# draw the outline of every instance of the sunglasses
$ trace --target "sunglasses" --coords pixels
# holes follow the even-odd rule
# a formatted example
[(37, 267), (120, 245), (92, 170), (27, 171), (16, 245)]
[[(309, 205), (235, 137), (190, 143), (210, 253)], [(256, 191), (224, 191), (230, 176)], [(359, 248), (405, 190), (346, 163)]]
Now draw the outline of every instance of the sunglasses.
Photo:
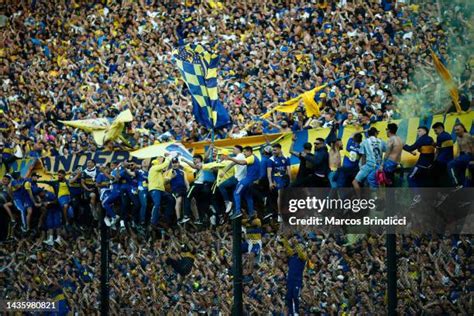
[(314, 145), (322, 145), (322, 143), (320, 142), (315, 142)]

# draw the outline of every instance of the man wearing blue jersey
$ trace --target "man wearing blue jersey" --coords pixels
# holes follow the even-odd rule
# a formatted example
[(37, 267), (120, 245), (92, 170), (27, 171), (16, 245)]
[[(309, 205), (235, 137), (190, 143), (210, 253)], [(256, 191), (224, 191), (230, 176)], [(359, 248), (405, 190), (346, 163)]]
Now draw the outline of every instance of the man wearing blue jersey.
[(121, 188), (120, 181), (120, 174), (119, 166), (117, 162), (112, 162), (110, 166), (111, 171), (110, 174), (110, 186), (108, 190), (104, 190), (101, 195), (102, 205), (106, 213), (104, 220), (105, 224), (109, 227), (114, 226), (120, 218), (115, 212), (113, 208), (115, 202), (119, 200), (121, 196), (120, 193)]
[(61, 238), (58, 232), (56, 240), (54, 240), (54, 235), (55, 231), (61, 227), (62, 223), (61, 219), (62, 215), (62, 211), (57, 199), (57, 197), (54, 193), (41, 189), (39, 192), (39, 197), (41, 201), (42, 217), (44, 217), (44, 222), (43, 227), (49, 237), (42, 242), (50, 246), (54, 246), (54, 242), (61, 244)]
[[(128, 216), (130, 212), (132, 218), (137, 218), (136, 215), (138, 215), (138, 208), (139, 204), (137, 183), (134, 178), (135, 176), (135, 169), (136, 167), (134, 162), (122, 162), (119, 169), (119, 173), (121, 186), (121, 202), (120, 206), (121, 218), (123, 221), (128, 220)], [(134, 223), (132, 220), (132, 225)]]
[(141, 164), (141, 168), (135, 172), (138, 183), (138, 193), (140, 205), (140, 225), (144, 228), (146, 221), (146, 214), (148, 203), (148, 177), (149, 163), (147, 160), (143, 160)]
[[(37, 173), (33, 172), (30, 176), (30, 178), (25, 178), (25, 180), (31, 184), (31, 192), (33, 193), (33, 197), (35, 197), (37, 196), (40, 190), (38, 183), (39, 176)], [(35, 199), (35, 201), (37, 201), (36, 197)]]
[(82, 176), (81, 171), (82, 171), (80, 167), (70, 175), (68, 180), (71, 199), (71, 205), (73, 209), (75, 214), (76, 214), (80, 224), (89, 224), (91, 220), (91, 217), (89, 213), (86, 213), (86, 209), (83, 205), (82, 200), (82, 193), (81, 180)]
[(35, 206), (33, 194), (31, 188), (31, 183), (21, 178), (21, 174), (19, 172), (15, 172), (12, 174), (13, 180), (10, 184), (10, 191), (13, 198), (13, 204), (21, 214), (22, 224), (21, 228), (23, 232), (27, 232), (30, 228), (31, 221), (33, 210), (33, 206)]
[(434, 131), (437, 136), (436, 142), (436, 146), (435, 159), (433, 165), (433, 179), (435, 187), (445, 187), (449, 186), (449, 179), (447, 169), (448, 163), (453, 160), (454, 156), (454, 145), (453, 140), (450, 134), (445, 131), (444, 124), (440, 122), (436, 122), (432, 127)]
[(297, 315), (299, 310), (299, 297), (303, 284), (303, 274), (307, 260), (307, 255), (303, 249), (302, 245), (298, 241), (296, 237), (292, 237), (289, 241), (285, 238), (283, 238), (282, 242), (288, 256), (288, 263), (287, 286), (286, 303), (287, 305), (288, 315)]
[(16, 226), (16, 222), (15, 217), (12, 212), (13, 204), (10, 194), (9, 189), (12, 179), (11, 175), (7, 174), (5, 174), (2, 178), (0, 185), (0, 211), (2, 208), (6, 211), (10, 218), (10, 222), (8, 228), (7, 238), (10, 238), (13, 232), (13, 228)]
[[(59, 170), (58, 173), (57, 180), (43, 181), (38, 182), (43, 183), (50, 185), (54, 190), (56, 196), (58, 200), (59, 205), (63, 213), (63, 220), (64, 224), (68, 224), (69, 220), (68, 219), (72, 217), (73, 211), (70, 205), (71, 201), (70, 194), (69, 182), (66, 178), (66, 174), (64, 170)], [(75, 181), (79, 178), (80, 174), (79, 173), (71, 180)]]
[(284, 157), (281, 149), (281, 145), (277, 143), (273, 145), (273, 155), (270, 159), (269, 165), (267, 168), (267, 175), (269, 183), (269, 187), (270, 191), (277, 191), (277, 207), (278, 215), (281, 215), (281, 191), (288, 186), (291, 180), (291, 174), (290, 163), (288, 158)]
[(244, 155), (246, 159), (240, 160), (236, 158), (223, 155), (223, 159), (232, 161), (236, 165), (246, 166), (247, 168), (246, 176), (240, 181), (238, 183), (234, 192), (234, 203), (235, 209), (230, 217), (232, 220), (238, 218), (242, 216), (241, 201), (241, 197), (245, 198), (247, 205), (248, 213), (249, 217), (253, 217), (255, 213), (253, 205), (253, 198), (249, 188), (259, 178), (260, 166), (259, 159), (253, 154), (253, 150), (251, 146), (246, 146), (243, 150)]
[(467, 131), (465, 127), (462, 123), (459, 123), (454, 126), (454, 130), (456, 135), (456, 142), (458, 149), (459, 156), (454, 159), (448, 163), (448, 168), (449, 174), (452, 180), (452, 184), (456, 186), (457, 189), (459, 189), (466, 185), (470, 185), (465, 176), (466, 170), (470, 170), (472, 175), (474, 155), (474, 139), (472, 135)]
[(273, 149), (269, 144), (263, 148), (261, 155), (260, 163), (259, 178), (256, 184), (252, 188), (253, 196), (262, 202), (264, 209), (263, 220), (272, 216), (271, 208), (272, 202), (271, 192), (269, 186), (267, 170), (270, 166), (270, 157), (271, 159)]
[(433, 138), (428, 135), (428, 129), (423, 126), (419, 126), (417, 133), (418, 137), (415, 143), (411, 145), (407, 144), (403, 146), (403, 150), (410, 152), (414, 155), (414, 151), (418, 150), (420, 154), (417, 163), (408, 177), (408, 182), (410, 187), (423, 187), (430, 186), (432, 182), (431, 179), (430, 171), (432, 167), (435, 155), (435, 151), (434, 142)]
[(242, 244), (242, 253), (248, 253), (251, 258), (248, 262), (248, 267), (250, 271), (254, 265), (258, 265), (260, 262), (263, 245), (262, 242), (262, 233), (263, 233), (261, 221), (259, 218), (254, 218), (253, 220), (245, 219), (242, 220), (242, 227), (245, 234), (245, 240)]
[(343, 159), (342, 166), (339, 172), (337, 179), (337, 188), (350, 187), (352, 182), (357, 174), (359, 170), (360, 150), (360, 145), (362, 141), (362, 133), (355, 133), (349, 138), (346, 146), (345, 147), (345, 154)]

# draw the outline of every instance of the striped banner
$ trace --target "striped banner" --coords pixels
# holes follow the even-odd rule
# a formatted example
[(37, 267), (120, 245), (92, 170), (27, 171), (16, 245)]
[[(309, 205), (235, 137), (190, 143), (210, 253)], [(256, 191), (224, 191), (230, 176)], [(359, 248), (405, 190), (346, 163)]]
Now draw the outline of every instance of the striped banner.
[[(462, 123), (471, 134), (474, 135), (474, 112), (455, 113), (450, 113), (445, 116), (439, 115), (431, 116), (423, 118), (414, 118), (390, 121), (398, 125), (398, 134), (406, 144), (412, 144), (416, 141), (417, 135), (417, 130), (419, 126), (425, 126), (430, 129), (429, 135), (436, 140), (436, 136), (431, 128), (434, 123), (439, 122), (444, 123), (446, 131), (452, 135), (454, 142), (456, 139), (454, 128), (455, 123)], [(260, 149), (267, 144), (265, 137), (260, 135), (235, 139), (227, 139), (215, 141), (215, 146), (223, 149), (230, 150), (234, 145), (249, 146), (253, 147), (257, 156), (260, 156)], [(326, 138), (330, 132), (330, 128), (318, 128), (295, 132), (297, 139), (294, 146), (294, 151), (302, 151), (304, 143), (308, 142), (313, 143), (316, 138)], [(266, 135), (269, 144), (280, 143), (285, 156), (289, 156), (289, 150), (291, 145), (293, 133), (279, 134)], [(338, 137), (342, 139), (344, 147), (353, 133), (361, 131), (363, 129), (352, 126), (341, 127), (338, 132)], [(416, 156), (404, 151), (402, 154), (402, 163), (403, 167), (408, 168), (414, 166), (418, 158), (418, 152)], [(210, 142), (198, 142), (196, 143), (188, 143), (184, 145), (195, 153), (204, 153)], [(380, 131), (379, 137), (384, 140), (387, 140), (386, 129), (388, 121), (382, 121), (371, 125)], [(299, 165), (299, 159), (293, 156), (289, 158), (293, 169)], [(457, 146), (455, 146), (455, 155), (457, 152)]]

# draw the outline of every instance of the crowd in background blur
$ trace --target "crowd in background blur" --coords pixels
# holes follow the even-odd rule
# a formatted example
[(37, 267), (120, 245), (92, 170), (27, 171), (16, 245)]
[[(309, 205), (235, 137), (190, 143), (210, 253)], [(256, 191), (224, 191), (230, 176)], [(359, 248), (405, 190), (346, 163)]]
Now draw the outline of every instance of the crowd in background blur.
[[(128, 312), (185, 314), (190, 312), (209, 315), (230, 314), (232, 305), (232, 239), (226, 228), (218, 230), (188, 233), (177, 231), (164, 239), (152, 243), (122, 234), (113, 237), (111, 252), (110, 307), (113, 314)], [(352, 245), (347, 245), (345, 239), (337, 236), (307, 235), (300, 240), (310, 254), (306, 266), (300, 302), (300, 314), (330, 314), (345, 313), (350, 315), (383, 313), (386, 306), (386, 290), (385, 235), (369, 236)], [(61, 312), (95, 313), (100, 307), (100, 243), (97, 233), (85, 233), (59, 248), (47, 249), (27, 239), (1, 246), (0, 280), (3, 285), (0, 293), (6, 299), (55, 299), (60, 292)], [(431, 314), (473, 314), (472, 239), (464, 236), (439, 238), (435, 236), (401, 236), (397, 245), (398, 263), (398, 313), (415, 315), (421, 311)], [(244, 311), (253, 314), (286, 315), (285, 299), (286, 256), (274, 233), (264, 233), (262, 262), (256, 267), (250, 264), (248, 255), (244, 256), (243, 283)], [(184, 253), (181, 249), (182, 243), (187, 245), (194, 258), (194, 269), (188, 274), (182, 277), (166, 262), (168, 258), (180, 258)]]

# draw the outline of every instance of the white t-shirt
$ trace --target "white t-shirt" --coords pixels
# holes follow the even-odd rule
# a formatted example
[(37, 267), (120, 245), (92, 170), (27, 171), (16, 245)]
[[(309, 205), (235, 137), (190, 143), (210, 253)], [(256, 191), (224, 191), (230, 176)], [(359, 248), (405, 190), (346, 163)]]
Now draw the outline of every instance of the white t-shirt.
[[(244, 178), (245, 178), (247, 171), (247, 166), (245, 165), (240, 165), (236, 164), (234, 168), (235, 168), (235, 178), (239, 181), (240, 181)], [(239, 153), (235, 158), (235, 159), (240, 160), (245, 160), (245, 156), (243, 153)]]

